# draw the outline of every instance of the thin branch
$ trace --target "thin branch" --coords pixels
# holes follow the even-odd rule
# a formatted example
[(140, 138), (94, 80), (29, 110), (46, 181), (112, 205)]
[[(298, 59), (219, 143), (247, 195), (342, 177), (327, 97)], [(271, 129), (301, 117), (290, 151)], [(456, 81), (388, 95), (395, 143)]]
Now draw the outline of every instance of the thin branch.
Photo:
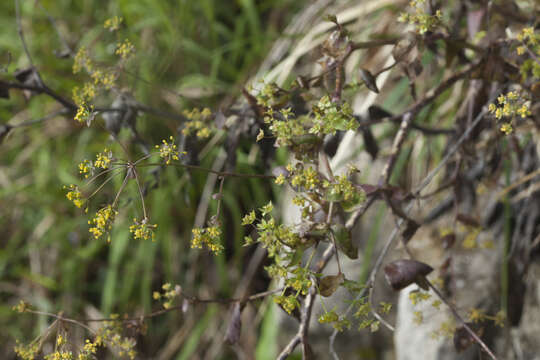
[[(271, 175), (255, 174), (250, 174), (230, 172), (224, 172), (202, 167), (200, 166), (186, 164), (172, 163), (166, 166), (172, 166), (194, 170), (202, 171), (215, 174), (222, 177), (227, 177), (250, 178), (256, 178), (271, 179), (275, 179), (275, 176)], [(164, 164), (160, 163), (150, 163), (148, 164), (137, 165), (138, 167), (151, 166), (160, 166)]]
[[(35, 69), (31, 54), (28, 48), (27, 44), (25, 40), (22, 24), (20, 6), (20, 1), (18, 0), (14, 0), (15, 2), (16, 19), (17, 27), (17, 31), (23, 47), (23, 49), (29, 62), (31, 67)], [(41, 78), (40, 81), (41, 83)]]
[(430, 281), (426, 279), (428, 286), (432, 289), (442, 302), (444, 302), (451, 311), (454, 316), (461, 324), (476, 342), (493, 360), (497, 360), (497, 357), (493, 354), (489, 348), (471, 328), (467, 324), (464, 320), (459, 314), (453, 305), (448, 302), (444, 296), (440, 292)]
[(38, 315), (42, 315), (54, 318), (58, 320), (75, 324), (85, 329), (94, 334), (95, 334), (95, 331), (94, 331), (89, 327), (80, 321), (73, 319), (67, 318), (61, 315), (56, 314), (48, 312), (41, 311), (35, 310), (25, 310), (25, 312), (26, 312)]

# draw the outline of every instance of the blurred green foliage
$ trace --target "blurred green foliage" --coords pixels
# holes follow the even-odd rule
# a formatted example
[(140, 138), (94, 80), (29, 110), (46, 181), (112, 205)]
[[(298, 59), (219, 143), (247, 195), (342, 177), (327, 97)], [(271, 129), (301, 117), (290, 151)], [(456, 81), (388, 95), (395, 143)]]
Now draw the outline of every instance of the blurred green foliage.
[[(22, 299), (42, 310), (56, 313), (60, 311), (75, 317), (105, 316), (113, 312), (139, 314), (156, 307), (151, 298), (152, 291), (165, 282), (181, 283), (187, 293), (218, 297), (232, 296), (245, 264), (245, 255), (250, 249), (241, 246), (244, 232), (239, 223), (246, 209), (261, 206), (273, 197), (271, 187), (259, 179), (228, 179), (225, 183), (223, 220), (227, 252), (216, 259), (205, 252), (190, 249), (190, 235), (200, 198), (208, 178), (206, 173), (197, 172), (187, 173), (171, 167), (163, 172), (156, 189), (149, 191), (146, 199), (152, 221), (159, 224), (155, 242), (133, 240), (128, 232), (129, 220), (140, 213), (136, 189), (130, 187), (120, 204), (121, 212), (111, 235), (113, 241), (93, 240), (88, 232), (87, 216), (67, 202), (62, 185), (78, 182), (76, 164), (109, 146), (120, 153), (119, 146), (112, 144), (107, 133), (99, 127), (80, 127), (71, 119), (57, 117), (33, 126), (14, 130), (0, 145), (0, 336), (0, 347), (10, 359), (15, 339), (29, 341), (44, 331), (50, 320), (44, 317), (13, 313), (10, 308)], [(72, 58), (56, 56), (84, 45), (91, 49), (92, 58), (104, 66), (112, 66), (115, 37), (103, 29), (104, 20), (115, 15), (124, 17), (124, 26), (120, 31), (120, 38), (129, 38), (136, 48), (135, 58), (122, 72), (120, 81), (131, 90), (139, 102), (159, 109), (178, 111), (195, 106), (214, 106), (239, 94), (243, 83), (269, 49), (270, 45), (290, 18), (306, 2), (289, 0), (241, 1), (193, 0), (80, 0), (21, 0), (22, 25), (34, 62), (47, 85), (68, 98), (73, 87), (88, 79), (72, 73)], [(200, 306), (185, 314), (172, 314), (149, 321), (148, 336), (140, 339), (137, 348), (145, 357), (155, 353), (185, 324), (192, 324), (190, 336), (176, 344), (179, 358), (188, 358), (204, 341), (209, 321), (219, 322), (216, 308)], [(15, 69), (29, 66), (17, 33), (14, 1), (2, 1), (0, 5), (0, 63), (8, 72), (0, 74), (5, 79), (12, 79)], [(14, 124), (42, 117), (58, 109), (54, 101), (42, 95), (27, 100), (18, 92), (12, 91), (10, 100), (0, 99), (0, 123)], [(148, 142), (156, 143), (178, 127), (178, 122), (153, 116), (141, 116), (136, 127)], [(264, 173), (262, 165), (248, 156), (250, 148), (240, 148), (238, 152), (238, 171)], [(121, 181), (118, 177), (100, 192), (97, 205), (113, 196)], [(221, 149), (215, 148), (201, 159), (201, 166), (211, 167)], [(264, 346), (269, 346), (276, 334), (265, 331)], [(215, 202), (210, 201), (209, 217), (215, 211)], [(153, 176), (148, 172), (144, 177), (151, 182)], [(114, 99), (100, 99), (107, 105)]]

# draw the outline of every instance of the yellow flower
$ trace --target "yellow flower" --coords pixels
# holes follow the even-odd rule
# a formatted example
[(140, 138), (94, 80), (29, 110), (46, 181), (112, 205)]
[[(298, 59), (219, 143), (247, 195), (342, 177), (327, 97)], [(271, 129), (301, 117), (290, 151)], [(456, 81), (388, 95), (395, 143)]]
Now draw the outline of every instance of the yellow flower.
[(177, 145), (175, 143), (174, 139), (171, 135), (169, 138), (170, 142), (165, 141), (167, 140), (162, 140), (162, 144), (160, 145), (156, 145), (154, 148), (159, 149), (159, 153), (160, 157), (166, 160), (166, 164), (169, 165), (172, 159), (173, 160), (179, 160), (179, 153), (177, 149)]
[(67, 194), (66, 193), (66, 198), (74, 203), (74, 205), (78, 207), (79, 208), (81, 208), (84, 203), (84, 200), (82, 199), (82, 195), (77, 185), (72, 184), (68, 186), (64, 186), (64, 189), (68, 189), (69, 190)]
[(475, 322), (475, 323), (480, 321), (484, 319), (485, 317), (485, 313), (480, 309), (472, 308), (469, 313), (468, 317), (470, 321)]
[(92, 162), (88, 160), (84, 160), (83, 162), (78, 165), (79, 171), (79, 173), (85, 176), (85, 178), (88, 178), (90, 172), (93, 167)]
[[(102, 235), (109, 232), (112, 227), (112, 223), (114, 222), (114, 219), (118, 212), (113, 209), (112, 205), (108, 205), (98, 211), (95, 216), (91, 221), (88, 221), (89, 225), (95, 225), (88, 230), (93, 235), (95, 239), (99, 239)], [(110, 241), (110, 238), (107, 240)]]
[(104, 151), (96, 155), (96, 160), (93, 165), (97, 168), (107, 169), (112, 160), (113, 160), (112, 153), (109, 149), (105, 148)]
[(114, 16), (114, 17), (107, 19), (104, 24), (104, 28), (107, 29), (112, 32), (118, 30), (123, 21), (123, 18), (118, 16)]
[(134, 49), (135, 49), (133, 45), (129, 40), (130, 39), (125, 39), (124, 42), (118, 44), (116, 49), (115, 54), (120, 56), (123, 60), (127, 59), (134, 51)]
[(133, 219), (134, 221), (134, 225), (131, 225), (129, 229), (130, 233), (133, 233), (135, 239), (141, 239), (146, 240), (151, 239), (153, 242), (155, 237), (154, 229), (157, 228), (157, 224), (148, 224), (146, 219), (141, 220), (141, 222), (138, 222), (137, 219)]
[(513, 129), (510, 123), (504, 123), (503, 125), (502, 123), (500, 130), (506, 135), (508, 135), (512, 133)]

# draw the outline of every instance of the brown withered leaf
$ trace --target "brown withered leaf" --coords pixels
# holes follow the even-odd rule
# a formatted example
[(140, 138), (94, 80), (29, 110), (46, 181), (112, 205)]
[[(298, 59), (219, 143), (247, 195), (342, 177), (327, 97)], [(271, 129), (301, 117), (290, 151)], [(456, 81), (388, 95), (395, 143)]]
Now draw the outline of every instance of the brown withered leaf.
[(328, 297), (332, 295), (344, 281), (344, 276), (341, 272), (337, 275), (331, 275), (323, 277), (320, 281), (319, 286), (319, 290), (321, 295), (325, 297)]
[(373, 121), (373, 120), (377, 120), (393, 116), (394, 115), (381, 107), (376, 105), (373, 105), (368, 108), (369, 119)]
[(232, 345), (237, 343), (240, 338), (241, 330), (241, 306), (240, 302), (235, 302), (231, 310), (231, 315), (229, 323), (226, 332), (225, 336), (225, 340), (228, 344)]
[(380, 93), (376, 83), (376, 78), (369, 70), (365, 69), (359, 69), (359, 74), (362, 80), (368, 89), (376, 93)]
[(403, 232), (402, 233), (402, 240), (405, 245), (407, 244), (414, 235), (419, 228), (420, 228), (420, 224), (413, 220), (407, 220), (406, 222), (406, 226)]
[(460, 212), (457, 216), (456, 220), (468, 226), (474, 227), (477, 228), (481, 227), (480, 222), (475, 218), (473, 216), (461, 213)]
[(394, 290), (398, 291), (403, 289), (411, 284), (415, 283), (425, 290), (427, 283), (426, 276), (433, 271), (432, 267), (424, 263), (413, 260), (401, 259), (392, 262), (384, 267), (384, 271), (386, 280)]
[(13, 127), (7, 124), (3, 124), (5, 125), (0, 125), (0, 144), (3, 142), (4, 138), (8, 135), (12, 128)]
[(371, 129), (366, 127), (366, 128), (362, 129), (362, 132), (364, 144), (367, 152), (369, 153), (373, 160), (375, 160), (379, 151), (379, 147), (372, 132), (371, 133)]
[(9, 88), (4, 84), (0, 83), (0, 98), (10, 99), (9, 98)]

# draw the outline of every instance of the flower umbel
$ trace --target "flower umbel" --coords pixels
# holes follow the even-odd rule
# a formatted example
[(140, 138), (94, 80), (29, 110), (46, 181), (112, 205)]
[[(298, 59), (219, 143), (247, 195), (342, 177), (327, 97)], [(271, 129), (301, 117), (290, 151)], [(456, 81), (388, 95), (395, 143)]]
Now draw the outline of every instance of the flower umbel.
[[(166, 140), (162, 140), (162, 144), (160, 145), (156, 145), (155, 148), (159, 150), (159, 154), (161, 158), (165, 159), (167, 165), (169, 165), (172, 159), (173, 160), (179, 160), (179, 153), (177, 149), (177, 145), (175, 143), (174, 139), (171, 135), (169, 138), (170, 141), (168, 143)], [(181, 153), (184, 154), (186, 153)]]
[(129, 227), (130, 233), (133, 233), (135, 239), (141, 239), (146, 240), (150, 239), (153, 241), (155, 240), (155, 236), (154, 229), (157, 228), (157, 224), (149, 224), (147, 217), (139, 221), (135, 218), (133, 218), (134, 224)]
[(96, 155), (96, 160), (94, 163), (94, 167), (98, 168), (107, 169), (113, 158), (111, 150), (110, 150), (106, 148), (104, 151)]
[(124, 60), (128, 59), (130, 55), (134, 52), (134, 45), (128, 40), (130, 39), (125, 39), (124, 42), (118, 44), (116, 49), (115, 54), (118, 55)]
[[(114, 219), (118, 212), (111, 206), (113, 205), (108, 205), (98, 211), (93, 219), (88, 221), (89, 225), (95, 225), (89, 229), (89, 232), (93, 234), (95, 239), (99, 239), (103, 234), (107, 233), (111, 230)], [(110, 241), (110, 235), (107, 240)]]
[(68, 189), (69, 190), (67, 194), (66, 195), (67, 199), (73, 202), (76, 207), (81, 208), (84, 203), (84, 200), (82, 199), (82, 195), (77, 185), (72, 184), (68, 186), (64, 186), (64, 189)]
[(209, 249), (216, 254), (219, 254), (224, 248), (220, 241), (221, 234), (221, 230), (218, 226), (214, 225), (209, 227), (203, 228), (195, 228), (192, 230), (193, 236), (192, 243), (191, 247), (201, 249), (204, 243)]
[(120, 27), (123, 21), (123, 18), (118, 16), (114, 16), (114, 17), (107, 19), (104, 24), (104, 28), (107, 29), (112, 32), (119, 30)]

